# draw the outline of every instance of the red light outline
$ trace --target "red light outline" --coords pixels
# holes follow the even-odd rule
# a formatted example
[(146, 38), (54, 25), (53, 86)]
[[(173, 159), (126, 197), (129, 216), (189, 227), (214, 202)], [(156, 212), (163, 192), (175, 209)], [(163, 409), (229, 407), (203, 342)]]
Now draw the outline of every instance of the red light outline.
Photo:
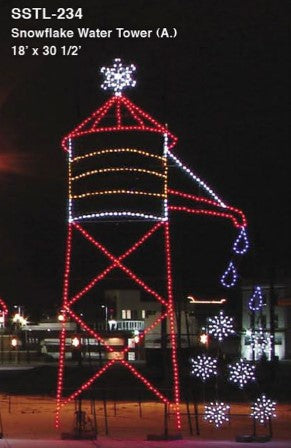
[[(103, 132), (126, 131), (139, 131), (159, 133), (164, 135), (165, 134), (172, 140), (168, 147), (170, 149), (175, 146), (178, 140), (170, 131), (147, 113), (137, 106), (132, 103), (127, 97), (120, 95), (122, 96), (113, 96), (87, 118), (83, 121), (72, 131), (63, 138), (62, 142), (62, 146), (65, 151), (68, 151), (67, 143), (70, 138), (79, 137), (94, 133)], [(100, 122), (105, 115), (114, 105), (115, 107), (115, 114), (116, 124), (113, 126), (99, 126)], [(130, 126), (121, 124), (121, 104), (126, 108), (133, 118), (139, 124)], [(86, 127), (93, 120), (93, 124), (87, 130)], [(151, 126), (144, 124), (144, 120), (147, 120), (151, 125)]]
[[(167, 398), (130, 364), (124, 360), (112, 360), (108, 362), (68, 398), (62, 401), (62, 396), (65, 352), (65, 318), (63, 324), (60, 339), (60, 355), (57, 392), (57, 402), (56, 425), (59, 426), (59, 416), (60, 408), (73, 399), (86, 389), (111, 366), (118, 362), (125, 366), (155, 394), (165, 403), (173, 405), (176, 417), (177, 428), (181, 429), (180, 406), (179, 376), (177, 356), (174, 307), (172, 284), (170, 236), (169, 221), (161, 221), (156, 224), (122, 255), (114, 256), (107, 248), (94, 238), (81, 226), (77, 222), (69, 223), (66, 256), (64, 283), (63, 316), (69, 315), (75, 320), (96, 339), (100, 341), (109, 352), (114, 351), (97, 332), (92, 329), (76, 314), (70, 308), (73, 304), (87, 293), (96, 283), (104, 278), (113, 268), (119, 268), (130, 278), (164, 305), (166, 311), (155, 320), (140, 336), (140, 341), (165, 318), (169, 318), (172, 356), (174, 404), (169, 402)], [(163, 134), (166, 142), (170, 138), (170, 145), (166, 144), (166, 149), (169, 150), (176, 145), (178, 139), (162, 125), (124, 96), (120, 95), (115, 95), (107, 101), (90, 116), (82, 122), (62, 140), (62, 148), (68, 152), (67, 144), (70, 139), (101, 132), (138, 131)], [(150, 287), (131, 270), (122, 263), (125, 258), (143, 244), (162, 225), (164, 230), (167, 277), (167, 300)], [(93, 245), (109, 258), (111, 264), (94, 278), (80, 291), (73, 298), (68, 299), (71, 256), (72, 234), (73, 227), (77, 230)], [(170, 194), (206, 204), (215, 208), (217, 210), (197, 209), (184, 206), (166, 205), (166, 210), (179, 211), (195, 214), (202, 214), (230, 219), (236, 227), (241, 228), (247, 225), (244, 214), (240, 210), (230, 206), (223, 207), (216, 201), (174, 190), (169, 190), (165, 182), (165, 197)], [(109, 126), (102, 126), (102, 119), (111, 108), (114, 108), (115, 125)], [(126, 125), (122, 123), (121, 105), (125, 108), (137, 125)], [(128, 345), (121, 353), (126, 354), (129, 349)], [(238, 214), (241, 222), (235, 217), (234, 213)]]
[[(60, 411), (63, 406), (79, 395), (85, 390), (112, 365), (118, 362), (125, 366), (152, 392), (163, 402), (174, 406), (174, 411), (176, 415), (177, 428), (181, 429), (181, 422), (179, 404), (179, 391), (178, 368), (175, 337), (174, 318), (172, 288), (171, 267), (169, 239), (169, 226), (168, 222), (157, 222), (143, 236), (125, 252), (121, 256), (116, 257), (98, 241), (91, 236), (83, 227), (76, 223), (69, 224), (64, 287), (64, 313), (68, 315), (72, 318), (91, 335), (102, 343), (108, 352), (114, 351), (99, 334), (87, 325), (70, 307), (78, 299), (85, 294), (84, 290), (94, 281), (95, 283), (103, 278), (115, 267), (119, 268), (125, 272), (128, 276), (134, 280), (149, 293), (150, 293), (165, 306), (166, 311), (161, 315), (149, 326), (145, 330), (140, 336), (139, 342), (164, 319), (169, 317), (170, 321), (170, 333), (172, 345), (172, 360), (174, 380), (174, 405), (149, 381), (125, 360), (112, 360), (108, 362), (66, 399), (62, 400), (62, 396), (65, 353), (65, 322), (62, 323), (62, 329), (60, 341), (60, 358), (58, 378), (57, 396), (56, 425), (58, 429), (60, 422)], [(154, 290), (147, 285), (120, 261), (125, 258), (143, 244), (160, 227), (164, 228), (166, 252), (168, 301), (164, 299)], [(68, 282), (70, 266), (72, 239), (72, 232), (73, 228), (77, 229), (88, 241), (107, 256), (112, 263), (82, 290), (82, 295), (79, 293), (70, 300), (68, 298)], [(126, 354), (129, 350), (128, 344), (121, 353)]]

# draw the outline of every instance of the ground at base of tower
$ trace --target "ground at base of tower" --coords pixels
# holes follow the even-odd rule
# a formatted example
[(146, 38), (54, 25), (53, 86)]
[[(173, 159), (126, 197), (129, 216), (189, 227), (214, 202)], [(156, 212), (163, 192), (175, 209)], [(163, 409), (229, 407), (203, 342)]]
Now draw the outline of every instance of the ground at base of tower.
[[(67, 447), (74, 448), (248, 448), (262, 448), (262, 443), (237, 443), (233, 441), (221, 440), (222, 441), (205, 440), (201, 441), (197, 440), (187, 440), (164, 442), (153, 442), (138, 440), (131, 440), (129, 441), (106, 438), (102, 438), (95, 441), (74, 441), (52, 440), (28, 440), (4, 439), (0, 440), (0, 448), (69, 448)], [(267, 448), (290, 448), (290, 441), (284, 441), (274, 440), (263, 445)]]
[[(0, 409), (1, 413), (3, 438), (0, 442), (0, 448), (61, 448), (65, 447), (80, 448), (133, 448), (137, 447), (146, 448), (159, 448), (163, 447), (172, 448), (207, 448), (218, 448), (243, 447), (258, 448), (263, 443), (235, 443), (236, 435), (251, 434), (253, 428), (251, 419), (248, 414), (249, 410), (249, 404), (243, 403), (230, 403), (233, 414), (230, 422), (217, 429), (210, 424), (203, 421), (203, 417), (199, 415), (199, 424), (200, 436), (196, 435), (195, 418), (191, 417), (193, 436), (190, 435), (185, 403), (181, 405), (182, 415), (182, 440), (162, 441), (146, 441), (148, 434), (163, 435), (164, 406), (156, 402), (143, 402), (140, 407), (138, 402), (121, 401), (115, 402), (107, 401), (107, 423), (108, 433), (106, 437), (106, 427), (104, 413), (104, 403), (97, 400), (95, 404), (96, 411), (98, 436), (96, 441), (88, 440), (61, 440), (62, 433), (72, 433), (74, 425), (75, 403), (71, 402), (66, 406), (61, 414), (61, 427), (57, 432), (54, 427), (55, 407), (55, 398), (46, 396), (10, 395), (0, 395)], [(273, 432), (273, 440), (264, 444), (267, 448), (291, 448), (290, 428), (291, 404), (278, 404), (277, 411), (277, 418), (272, 422)], [(82, 400), (82, 409), (92, 421), (92, 409), (90, 400)], [(168, 423), (169, 436), (175, 433), (174, 416), (170, 415)], [(262, 435), (268, 433), (268, 428), (263, 425), (257, 425), (257, 434)], [(199, 413), (203, 405), (199, 404)]]

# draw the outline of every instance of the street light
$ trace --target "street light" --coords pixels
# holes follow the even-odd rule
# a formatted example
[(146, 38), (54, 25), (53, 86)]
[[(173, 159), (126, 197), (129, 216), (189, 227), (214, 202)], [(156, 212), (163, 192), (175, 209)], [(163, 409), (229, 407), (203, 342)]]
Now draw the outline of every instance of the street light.
[(207, 347), (209, 340), (208, 334), (204, 334), (204, 333), (200, 335), (200, 343), (206, 345)]
[(18, 341), (16, 337), (13, 337), (11, 340), (11, 344), (12, 348), (16, 348), (18, 345)]
[(140, 335), (139, 330), (134, 330), (134, 341), (137, 345), (138, 344), (140, 339)]
[(74, 336), (71, 341), (72, 347), (73, 345), (72, 354), (72, 359), (77, 361), (79, 366), (81, 367), (82, 365), (82, 361), (81, 344), (81, 340), (80, 336)]
[(12, 321), (13, 323), (17, 324), (22, 327), (23, 326), (27, 325), (27, 319), (18, 312), (13, 316)]
[(65, 320), (65, 318), (64, 313), (63, 315), (61, 311), (58, 316), (58, 321), (60, 322), (64, 322)]
[(19, 341), (16, 336), (12, 337), (11, 342), (10, 340), (11, 346), (13, 351), (15, 351), (15, 358), (14, 362), (17, 363), (19, 362)]
[(72, 344), (74, 348), (79, 348), (80, 344), (80, 339), (76, 336), (72, 338)]
[(106, 327), (105, 325), (105, 330), (107, 330), (108, 326), (108, 307), (105, 305), (101, 305), (101, 308), (105, 309), (105, 321)]

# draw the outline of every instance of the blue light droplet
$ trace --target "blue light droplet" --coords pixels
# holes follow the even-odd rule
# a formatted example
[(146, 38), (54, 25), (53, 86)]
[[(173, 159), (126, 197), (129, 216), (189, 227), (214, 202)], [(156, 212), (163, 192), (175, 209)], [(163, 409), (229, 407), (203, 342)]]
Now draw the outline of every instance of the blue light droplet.
[(240, 254), (241, 255), (247, 252), (247, 251), (249, 247), (249, 243), (246, 231), (244, 227), (242, 227), (238, 236), (235, 241), (233, 245), (233, 250), (236, 254)]
[(231, 260), (226, 270), (222, 276), (221, 279), (221, 283), (224, 287), (229, 288), (234, 286), (237, 281), (238, 277), (238, 274), (233, 262)]
[(255, 286), (254, 292), (249, 301), (249, 309), (253, 311), (258, 311), (262, 309), (263, 305), (263, 300), (262, 291), (260, 287), (258, 285), (256, 288)]

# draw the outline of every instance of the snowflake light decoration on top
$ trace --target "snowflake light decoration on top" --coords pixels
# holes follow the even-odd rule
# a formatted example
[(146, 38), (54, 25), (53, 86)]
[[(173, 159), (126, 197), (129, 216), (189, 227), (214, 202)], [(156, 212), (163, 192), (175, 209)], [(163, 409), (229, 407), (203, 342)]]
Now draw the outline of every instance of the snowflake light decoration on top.
[(269, 355), (271, 350), (271, 346), (272, 336), (261, 327), (256, 330), (252, 331), (251, 330), (250, 337), (251, 348), (255, 351), (256, 358), (261, 358), (264, 354)]
[(229, 336), (230, 335), (235, 333), (234, 329), (233, 328), (233, 318), (226, 315), (224, 315), (224, 311), (222, 309), (219, 314), (213, 317), (208, 318), (208, 328), (209, 334), (210, 334), (215, 338), (216, 338), (221, 342), (224, 338)]
[(249, 381), (255, 381), (255, 366), (256, 365), (248, 363), (245, 359), (240, 359), (240, 361), (239, 361), (234, 364), (229, 365), (229, 380), (234, 383), (239, 385), (238, 386), (242, 389)]
[(192, 369), (191, 374), (196, 376), (196, 377), (201, 379), (204, 383), (209, 377), (217, 375), (217, 359), (207, 355), (203, 354), (202, 356), (198, 355), (196, 358), (192, 358), (191, 360), (192, 364)]
[(276, 417), (276, 412), (275, 414), (276, 406), (276, 402), (271, 400), (267, 398), (263, 393), (253, 404), (251, 407), (252, 413), (251, 411), (251, 416), (255, 418), (257, 420), (262, 424), (264, 423), (272, 417)]
[(216, 427), (220, 426), (225, 422), (229, 421), (229, 414), (230, 406), (222, 402), (219, 402), (215, 401), (205, 406), (204, 419), (210, 423), (214, 423)]
[(104, 82), (101, 84), (101, 88), (105, 90), (109, 89), (113, 90), (116, 96), (121, 96), (122, 90), (127, 87), (133, 87), (136, 85), (136, 81), (132, 79), (132, 73), (137, 69), (133, 64), (126, 66), (121, 62), (121, 59), (117, 58), (113, 60), (113, 65), (110, 67), (102, 67), (100, 70), (101, 73), (104, 74), (105, 78)]

